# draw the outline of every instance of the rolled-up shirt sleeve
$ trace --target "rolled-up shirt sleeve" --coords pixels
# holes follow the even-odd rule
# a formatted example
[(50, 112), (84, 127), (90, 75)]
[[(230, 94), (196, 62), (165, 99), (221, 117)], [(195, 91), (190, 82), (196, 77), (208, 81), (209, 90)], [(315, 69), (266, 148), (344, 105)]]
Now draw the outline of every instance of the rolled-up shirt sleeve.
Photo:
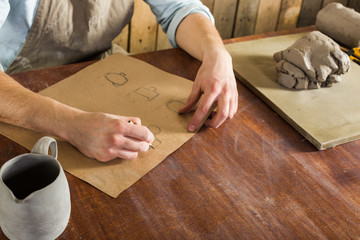
[[(10, 9), (10, 5), (8, 0), (0, 0), (0, 28), (2, 27), (9, 13)], [(0, 71), (4, 71), (4, 69), (2, 65), (1, 64), (0, 62)]]
[(10, 5), (8, 0), (0, 0), (0, 28), (1, 28), (7, 17), (9, 13), (10, 9)]
[(167, 35), (170, 43), (173, 47), (177, 47), (176, 39), (175, 37), (177, 28), (183, 19), (188, 15), (194, 13), (199, 13), (203, 14), (209, 18), (214, 25), (214, 19), (208, 8), (199, 0), (181, 0), (183, 1), (175, 0), (143, 0), (150, 5), (152, 11), (156, 16), (158, 22), (161, 26), (163, 30)]

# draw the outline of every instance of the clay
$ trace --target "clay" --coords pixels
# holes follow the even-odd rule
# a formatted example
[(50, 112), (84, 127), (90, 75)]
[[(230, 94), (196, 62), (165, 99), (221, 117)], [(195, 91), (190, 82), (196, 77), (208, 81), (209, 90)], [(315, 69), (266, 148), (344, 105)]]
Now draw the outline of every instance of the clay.
[[(71, 203), (69, 187), (66, 177), (61, 165), (57, 160), (57, 145), (55, 139), (48, 137), (44, 137), (39, 139), (33, 148), (31, 153), (24, 154), (16, 157), (8, 161), (1, 167), (0, 172), (0, 226), (4, 234), (10, 239), (44, 240), (57, 238), (65, 229), (69, 220), (71, 209)], [(52, 156), (47, 154), (50, 147)]]
[(279, 74), (278, 83), (288, 88), (303, 89), (317, 89), (321, 87), (330, 87), (333, 83), (337, 83), (341, 81), (341, 76), (350, 70), (350, 60), (348, 56), (340, 50), (339, 45), (327, 36), (318, 31), (313, 31), (299, 39), (286, 49), (278, 52), (273, 55), (274, 60), (277, 62), (276, 67)]
[(318, 30), (330, 37), (336, 41), (350, 48), (356, 47), (360, 46), (360, 14), (353, 9), (348, 8), (339, 3), (330, 3), (324, 8), (318, 12), (316, 19), (316, 26)]

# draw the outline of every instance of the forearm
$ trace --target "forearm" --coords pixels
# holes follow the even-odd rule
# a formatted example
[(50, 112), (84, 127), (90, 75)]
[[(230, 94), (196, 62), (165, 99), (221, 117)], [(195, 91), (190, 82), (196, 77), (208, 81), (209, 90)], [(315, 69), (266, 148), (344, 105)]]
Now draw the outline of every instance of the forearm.
[(194, 13), (187, 16), (180, 24), (176, 32), (176, 40), (178, 45), (187, 52), (194, 57), (201, 61), (213, 54), (226, 51), (221, 38), (218, 32), (215, 27), (212, 23), (207, 17), (202, 14), (198, 13)]
[[(14, 80), (2, 72), (0, 72), (0, 121), (32, 130), (60, 137), (66, 140), (72, 144), (88, 157), (95, 158), (101, 161), (108, 161), (117, 157), (132, 159), (136, 158), (139, 151), (146, 152), (150, 144), (155, 138), (148, 128), (141, 126), (140, 119), (132, 117), (125, 117), (102, 113), (98, 113), (86, 112), (66, 105), (49, 98), (33, 92), (23, 87)], [(134, 122), (136, 125), (128, 124), (129, 121)]]
[[(33, 92), (23, 87), (10, 77), (4, 73), (0, 71), (0, 121), (4, 122), (36, 131), (51, 134), (57, 136), (64, 137), (61, 130), (65, 127), (60, 125), (64, 123), (64, 118), (73, 118), (78, 110), (74, 109), (49, 98)], [(60, 112), (62, 116), (59, 116)]]

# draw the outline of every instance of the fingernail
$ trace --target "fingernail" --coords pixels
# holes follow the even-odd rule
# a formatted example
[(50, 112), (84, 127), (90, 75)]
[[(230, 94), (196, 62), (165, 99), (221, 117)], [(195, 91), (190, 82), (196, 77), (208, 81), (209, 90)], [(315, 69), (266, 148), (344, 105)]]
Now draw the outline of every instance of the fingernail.
[(190, 125), (188, 128), (189, 131), (194, 131), (195, 130), (195, 126), (194, 125)]

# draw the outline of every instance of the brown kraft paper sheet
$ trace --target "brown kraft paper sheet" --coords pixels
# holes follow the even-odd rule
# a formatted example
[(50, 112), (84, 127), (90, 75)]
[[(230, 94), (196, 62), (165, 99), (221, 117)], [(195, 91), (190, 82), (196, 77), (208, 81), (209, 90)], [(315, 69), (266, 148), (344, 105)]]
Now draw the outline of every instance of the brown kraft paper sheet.
[[(46, 89), (39, 93), (71, 106), (90, 112), (103, 112), (125, 116), (140, 117), (142, 124), (148, 127), (155, 137), (153, 144), (155, 148), (141, 154), (134, 160), (117, 159), (104, 163), (88, 158), (67, 142), (58, 138), (59, 152), (58, 158), (64, 169), (73, 175), (85, 181), (111, 196), (116, 197), (142, 177), (195, 134), (187, 131), (187, 125), (191, 115), (178, 115), (177, 110), (184, 105), (193, 85), (192, 81), (167, 73), (139, 60), (118, 54), (116, 54), (98, 62)], [(44, 135), (32, 131), (2, 123), (0, 123), (0, 133), (30, 150), (38, 139)]]

